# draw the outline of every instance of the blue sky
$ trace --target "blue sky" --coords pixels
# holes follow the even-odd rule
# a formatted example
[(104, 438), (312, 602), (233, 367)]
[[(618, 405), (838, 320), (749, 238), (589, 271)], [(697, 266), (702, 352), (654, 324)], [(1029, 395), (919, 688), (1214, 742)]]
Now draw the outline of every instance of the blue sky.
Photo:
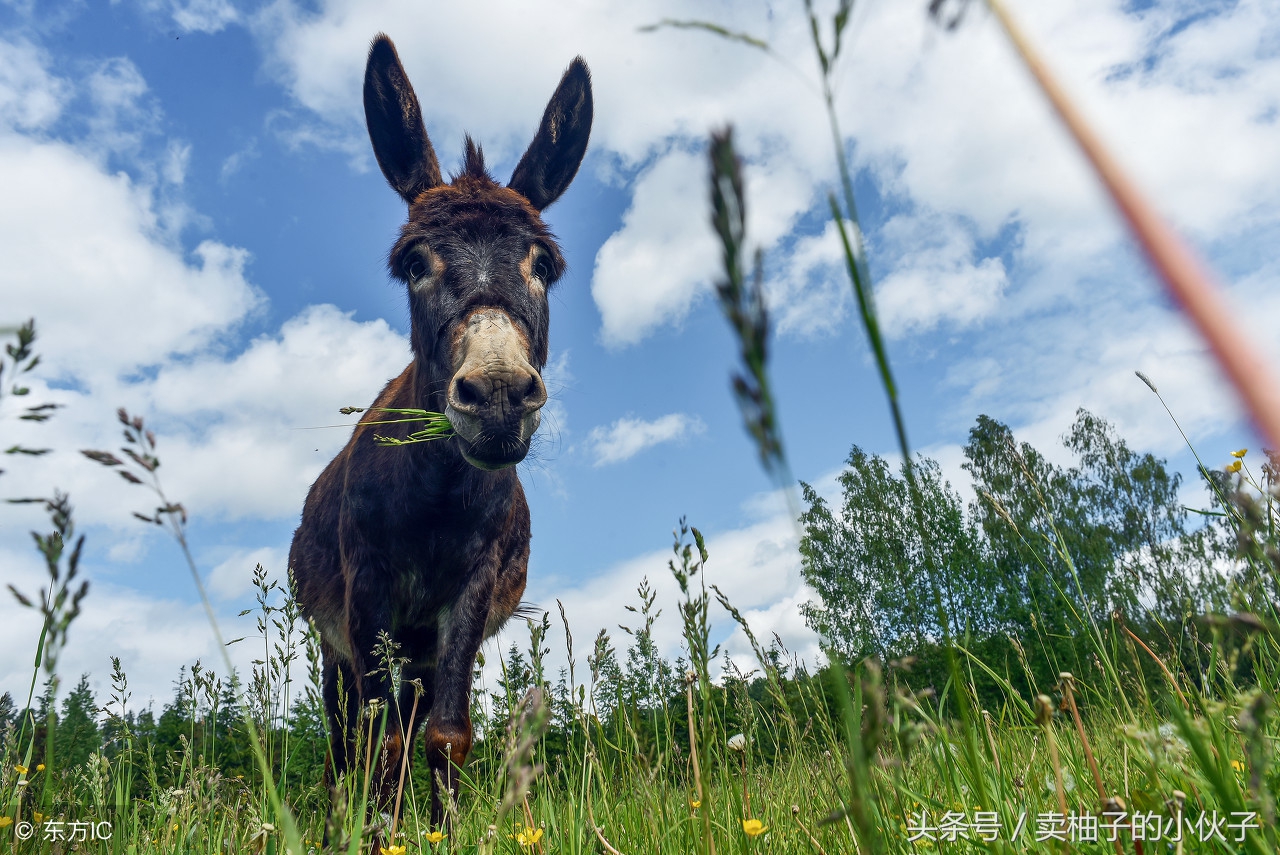
[[(710, 572), (766, 639), (772, 631), (810, 660), (818, 649), (797, 611), (806, 600), (791, 526), (748, 444), (727, 387), (734, 349), (710, 293), (717, 255), (707, 222), (704, 149), (708, 129), (733, 120), (747, 161), (750, 235), (765, 248), (782, 424), (795, 476), (828, 488), (853, 443), (886, 455), (897, 447), (823, 209), (835, 170), (800, 3), (573, 3), (553, 12), (522, 3), (169, 0), (34, 4), (5, 0), (0, 19), (0, 323), (37, 318), (45, 361), (32, 393), (67, 405), (38, 435), (13, 420), (13, 401), (0, 403), (6, 438), (58, 449), (41, 460), (6, 460), (0, 494), (69, 490), (88, 541), (85, 573), (94, 586), (63, 659), (66, 673), (90, 672), (102, 692), (112, 653), (121, 656), (139, 701), (167, 699), (179, 666), (196, 660), (222, 670), (174, 544), (128, 517), (148, 497), (79, 457), (76, 448), (117, 446), (116, 406), (146, 415), (159, 437), (165, 487), (193, 513), (192, 542), (229, 635), (257, 560), (278, 578), (307, 487), (346, 438), (337, 408), (365, 404), (408, 361), (405, 294), (385, 276), (384, 257), (406, 211), (371, 158), (358, 91), (368, 42), (380, 30), (396, 39), (445, 170), (458, 167), (464, 130), (481, 140), (495, 175), (508, 177), (565, 65), (580, 53), (592, 67), (597, 115), (588, 157), (570, 191), (546, 213), (571, 265), (553, 296), (549, 410), (535, 454), (520, 469), (534, 517), (528, 598), (551, 611), (563, 599), (578, 640), (626, 621), (635, 586), (647, 574), (661, 593), (660, 641), (669, 655), (679, 648), (667, 561), (671, 529), (683, 514), (710, 536)], [(1113, 421), (1133, 444), (1191, 470), (1179, 435), (1133, 370), (1151, 375), (1209, 462), (1257, 442), (1215, 367), (1136, 257), (1108, 204), (985, 14), (976, 9), (956, 35), (929, 26), (922, 1), (859, 3), (838, 77), (838, 110), (852, 158), (882, 314), (914, 444), (962, 482), (959, 447), (982, 412), (1049, 452), (1081, 405)], [(1220, 270), (1246, 333), (1275, 356), (1280, 208), (1280, 2), (1043, 0), (1015, 5), (1056, 68), (1158, 204)], [(45, 525), (31, 508), (0, 514), (0, 581), (34, 592), (44, 576), (25, 532)], [(0, 602), (0, 689), (24, 690), (38, 624), (12, 602)], [(788, 63), (698, 33), (637, 30), (664, 17), (705, 17), (765, 38)], [(725, 614), (717, 631), (735, 655), (747, 649)]]

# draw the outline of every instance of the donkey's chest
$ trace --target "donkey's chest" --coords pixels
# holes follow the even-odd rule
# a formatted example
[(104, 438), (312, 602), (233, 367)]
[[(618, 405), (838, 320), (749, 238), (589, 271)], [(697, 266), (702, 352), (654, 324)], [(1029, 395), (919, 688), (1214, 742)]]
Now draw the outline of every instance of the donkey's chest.
[(393, 624), (399, 627), (434, 626), (475, 575), (494, 573), (493, 558), (503, 533), (491, 518), (466, 515), (449, 517), (436, 515), (392, 533), (387, 544), (385, 569), (388, 575), (389, 608)]

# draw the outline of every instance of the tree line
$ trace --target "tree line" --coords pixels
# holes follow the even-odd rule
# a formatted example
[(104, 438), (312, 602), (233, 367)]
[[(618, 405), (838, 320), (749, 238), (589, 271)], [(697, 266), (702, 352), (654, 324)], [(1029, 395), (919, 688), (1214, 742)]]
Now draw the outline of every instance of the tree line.
[[(854, 445), (839, 477), (841, 500), (835, 507), (809, 485), (803, 485), (803, 576), (821, 598), (804, 606), (806, 621), (848, 662), (872, 656), (883, 662), (914, 660), (919, 681), (941, 685), (946, 678), (941, 641), (948, 635), (1022, 690), (1053, 685), (1062, 670), (1082, 674), (1100, 669), (1090, 652), (1101, 628), (1140, 638), (1157, 654), (1188, 665), (1206, 652), (1200, 638), (1204, 615), (1232, 611), (1231, 593), (1257, 580), (1246, 579), (1246, 565), (1236, 560), (1239, 539), (1221, 508), (1236, 491), (1230, 470), (1199, 470), (1206, 489), (1205, 509), (1184, 506), (1182, 478), (1162, 459), (1134, 451), (1107, 421), (1081, 408), (1062, 442), (1074, 463), (1060, 466), (1026, 442), (1018, 443), (1009, 427), (985, 415), (978, 418), (963, 448), (963, 470), (970, 476), (975, 499), (967, 503), (944, 477), (937, 462), (920, 456), (914, 466), (924, 526), (916, 526), (909, 479), (903, 469)], [(973, 679), (988, 697), (996, 690), (992, 680), (977, 672)], [(1277, 467), (1269, 456), (1259, 477), (1270, 485)], [(1154, 661), (1137, 661), (1135, 668), (1152, 670)]]

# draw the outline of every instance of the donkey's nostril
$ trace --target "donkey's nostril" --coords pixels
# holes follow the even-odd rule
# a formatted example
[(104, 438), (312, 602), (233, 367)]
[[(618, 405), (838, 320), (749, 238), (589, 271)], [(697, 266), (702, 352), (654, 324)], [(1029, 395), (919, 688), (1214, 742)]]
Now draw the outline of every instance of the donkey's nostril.
[(488, 386), (483, 375), (469, 375), (455, 379), (453, 399), (456, 406), (460, 405), (469, 408), (480, 408), (488, 398)]
[(531, 373), (520, 396), (519, 404), (528, 409), (536, 409), (540, 407), (546, 402), (547, 394), (543, 383), (537, 373)]
[(508, 399), (513, 406), (520, 407), (525, 405), (534, 381), (533, 376), (520, 373), (513, 373), (507, 392)]

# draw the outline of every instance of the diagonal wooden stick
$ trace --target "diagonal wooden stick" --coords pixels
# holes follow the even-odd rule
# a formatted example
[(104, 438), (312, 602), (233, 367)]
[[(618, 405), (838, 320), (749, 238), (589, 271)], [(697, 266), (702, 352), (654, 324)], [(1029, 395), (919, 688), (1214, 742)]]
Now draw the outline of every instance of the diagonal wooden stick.
[(1060, 85), (1026, 35), (1010, 15), (1003, 0), (985, 0), (1015, 48), (1091, 164), (1127, 222), (1133, 234), (1174, 299), (1193, 322), (1244, 401), (1258, 430), (1273, 448), (1280, 448), (1280, 382), (1256, 346), (1242, 335), (1210, 271), (1160, 215), (1117, 162)]

